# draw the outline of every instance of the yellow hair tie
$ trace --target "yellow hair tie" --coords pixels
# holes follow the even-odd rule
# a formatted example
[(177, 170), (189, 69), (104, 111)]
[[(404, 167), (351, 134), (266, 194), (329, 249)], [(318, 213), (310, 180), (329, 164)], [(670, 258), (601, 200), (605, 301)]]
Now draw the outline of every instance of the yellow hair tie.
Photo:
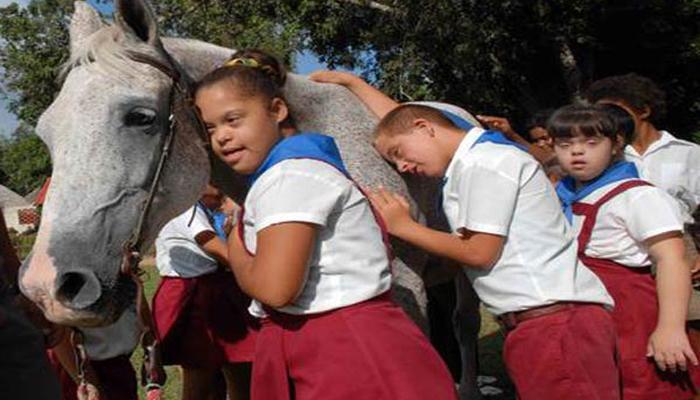
[(260, 65), (255, 59), (249, 58), (235, 58), (233, 59), (228, 61), (223, 65), (227, 67), (232, 67), (240, 65), (243, 66), (249, 67), (256, 68), (260, 67)]

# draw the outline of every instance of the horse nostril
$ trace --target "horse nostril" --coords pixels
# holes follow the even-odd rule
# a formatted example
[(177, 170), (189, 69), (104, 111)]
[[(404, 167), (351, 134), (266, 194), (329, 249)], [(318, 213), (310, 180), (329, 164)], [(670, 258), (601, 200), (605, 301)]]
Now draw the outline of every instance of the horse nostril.
[(101, 286), (99, 281), (95, 275), (89, 271), (71, 271), (60, 273), (56, 279), (56, 298), (63, 304), (70, 308), (77, 309), (84, 309), (94, 304), (101, 297)]

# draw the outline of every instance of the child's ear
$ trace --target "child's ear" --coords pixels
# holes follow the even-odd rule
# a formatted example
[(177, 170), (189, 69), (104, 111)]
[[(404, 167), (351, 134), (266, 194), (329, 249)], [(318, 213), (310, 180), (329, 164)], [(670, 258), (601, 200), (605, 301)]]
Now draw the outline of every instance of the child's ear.
[(433, 125), (430, 121), (427, 120), (422, 118), (417, 118), (419, 119), (414, 120), (414, 127), (418, 129), (422, 132), (426, 132), (429, 136), (434, 137), (435, 135), (435, 131)]
[(614, 156), (620, 155), (626, 145), (624, 135), (620, 133), (619, 132), (616, 136), (616, 140), (613, 144), (613, 148), (612, 152)]
[(289, 116), (289, 111), (286, 102), (282, 99), (277, 97), (272, 100), (270, 107), (270, 110), (273, 115), (278, 123), (281, 123), (286, 120)]
[(651, 115), (651, 108), (647, 105), (645, 105), (638, 114), (639, 119), (642, 120), (647, 120)]

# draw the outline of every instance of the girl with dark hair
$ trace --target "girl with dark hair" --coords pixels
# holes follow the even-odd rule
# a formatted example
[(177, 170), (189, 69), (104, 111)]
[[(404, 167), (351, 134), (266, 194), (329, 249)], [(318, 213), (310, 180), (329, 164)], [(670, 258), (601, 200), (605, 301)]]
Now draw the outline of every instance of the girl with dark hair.
[(390, 298), (390, 253), (385, 232), (363, 192), (352, 180), (331, 137), (315, 133), (297, 133), (281, 90), (286, 73), (278, 62), (260, 51), (246, 51), (235, 55), (225, 66), (204, 77), (198, 85), (195, 100), (209, 133), (214, 153), (237, 173), (247, 175), (250, 183), (237, 231), (229, 239), (229, 263), (241, 288), (254, 299), (250, 312), (262, 320), (253, 367), (252, 398), (258, 400), (281, 399), (456, 399), (455, 389), (446, 367), (420, 331)]
[[(603, 282), (615, 301), (613, 314), (619, 337), (622, 396), (625, 400), (659, 399), (692, 399), (700, 382), (700, 370), (697, 357), (690, 345), (685, 329), (690, 291), (690, 270), (684, 258), (683, 222), (672, 198), (663, 191), (640, 179), (634, 163), (622, 161), (622, 150), (630, 132), (630, 115), (613, 106), (568, 105), (557, 110), (549, 120), (548, 130), (554, 138), (554, 148), (561, 166), (569, 175), (558, 184), (557, 189), (565, 214), (579, 233), (579, 257)], [(656, 280), (652, 275), (650, 267), (653, 261), (657, 266)]]

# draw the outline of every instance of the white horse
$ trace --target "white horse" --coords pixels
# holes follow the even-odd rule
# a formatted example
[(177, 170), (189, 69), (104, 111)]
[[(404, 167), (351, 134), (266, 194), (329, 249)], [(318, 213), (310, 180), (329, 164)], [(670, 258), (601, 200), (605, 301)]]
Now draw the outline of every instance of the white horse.
[[(174, 81), (160, 66), (178, 72), (184, 78), (198, 79), (230, 57), (233, 50), (194, 40), (159, 38), (155, 17), (143, 0), (115, 1), (115, 24), (104, 24), (95, 10), (83, 2), (77, 2), (70, 26), (70, 57), (62, 90), (40, 119), (36, 132), (48, 146), (53, 160), (53, 177), (43, 210), (42, 223), (32, 253), (21, 268), (20, 286), (23, 292), (41, 307), (48, 319), (60, 324), (76, 326), (100, 326), (115, 320), (134, 299), (135, 285), (120, 269), (123, 258), (122, 249), (137, 224), (146, 199), (169, 127), (170, 99)], [(314, 83), (301, 76), (289, 74), (284, 92), (299, 130), (322, 132), (335, 137), (349, 171), (362, 186), (382, 185), (417, 200), (423, 211), (429, 214), (433, 204), (435, 183), (416, 180), (405, 182), (378, 154), (371, 145), (371, 133), (377, 119), (348, 91), (340, 86)], [(210, 176), (231, 196), (240, 201), (245, 193), (242, 180), (214, 158), (211, 162), (203, 141), (198, 135), (195, 123), (176, 124), (172, 145), (139, 239), (141, 249), (150, 246), (162, 225), (195, 202)], [(426, 331), (426, 298), (422, 277), (426, 255), (412, 248), (395, 243), (394, 297), (420, 326)]]

